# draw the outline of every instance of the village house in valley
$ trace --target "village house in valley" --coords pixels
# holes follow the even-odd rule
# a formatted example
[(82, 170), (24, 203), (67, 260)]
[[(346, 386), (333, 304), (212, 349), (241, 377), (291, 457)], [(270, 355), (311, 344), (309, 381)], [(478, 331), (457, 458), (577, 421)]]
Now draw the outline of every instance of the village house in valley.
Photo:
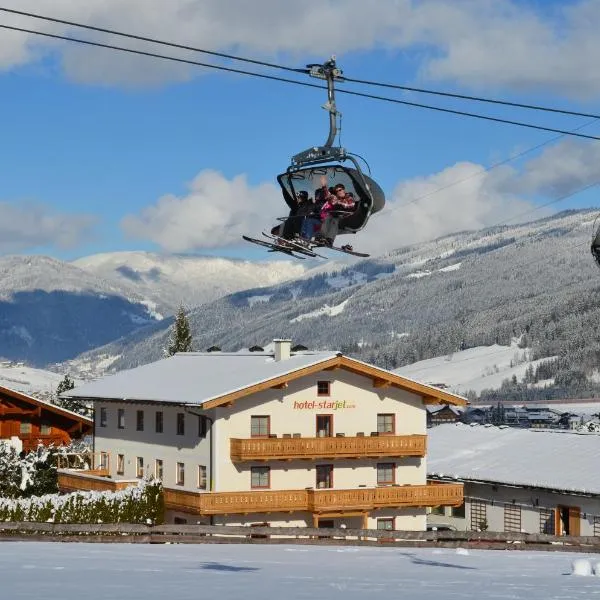
[(52, 404), (14, 390), (0, 386), (0, 440), (9, 440), (17, 437), (24, 451), (34, 450), (39, 444), (56, 446), (67, 445), (74, 439), (79, 439), (93, 432), (93, 420)]
[(336, 352), (292, 351), (290, 340), (274, 340), (274, 351), (183, 353), (72, 389), (63, 395), (95, 403), (95, 437), (96, 469), (90, 473), (65, 470), (59, 472), (59, 487), (64, 491), (83, 489), (119, 489), (144, 476), (152, 475), (163, 480), (167, 522), (247, 525), (265, 522), (273, 526), (307, 526), (425, 530), (427, 506), (460, 506), (463, 502), (462, 483), (427, 483), (426, 471), (427, 439), (426, 406), (439, 403), (465, 405), (463, 398), (350, 358)]
[(487, 530), (497, 532), (516, 532), (595, 536), (600, 535), (600, 477), (597, 464), (600, 439), (597, 433), (586, 433), (563, 430), (545, 430), (486, 425), (446, 424), (431, 429), (429, 435), (428, 478), (442, 482), (458, 482), (464, 484), (465, 507), (459, 511), (449, 507), (434, 508), (428, 518), (430, 526), (447, 525), (460, 530)]

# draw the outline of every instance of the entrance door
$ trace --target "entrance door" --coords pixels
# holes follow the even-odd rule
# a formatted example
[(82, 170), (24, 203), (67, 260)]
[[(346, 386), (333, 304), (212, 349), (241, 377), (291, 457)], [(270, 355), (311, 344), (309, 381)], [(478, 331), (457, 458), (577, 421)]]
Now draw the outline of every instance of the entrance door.
[(323, 519), (319, 519), (318, 524), (318, 528), (333, 528), (334, 526), (334, 522), (333, 520)]
[(333, 415), (317, 415), (316, 420), (316, 437), (331, 437), (333, 434)]
[(567, 506), (558, 506), (556, 512), (556, 528), (555, 526), (556, 535), (563, 535), (580, 536), (580, 526), (581, 512), (579, 507)]

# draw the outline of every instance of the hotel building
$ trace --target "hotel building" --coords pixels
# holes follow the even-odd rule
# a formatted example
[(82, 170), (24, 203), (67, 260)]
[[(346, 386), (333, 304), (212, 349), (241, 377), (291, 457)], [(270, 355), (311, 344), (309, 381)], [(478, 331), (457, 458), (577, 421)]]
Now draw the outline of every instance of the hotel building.
[(237, 525), (267, 523), (273, 526), (307, 526), (425, 530), (427, 506), (460, 506), (464, 501), (462, 484), (426, 482), (427, 441), (426, 406), (432, 404), (465, 405), (463, 398), (334, 352), (292, 351), (290, 340), (274, 340), (274, 351), (184, 353), (110, 376), (67, 392), (63, 395), (95, 403), (94, 454), (98, 457), (93, 471), (61, 470), (58, 484), (63, 491), (82, 489), (120, 489), (150, 474), (163, 481), (167, 522)]

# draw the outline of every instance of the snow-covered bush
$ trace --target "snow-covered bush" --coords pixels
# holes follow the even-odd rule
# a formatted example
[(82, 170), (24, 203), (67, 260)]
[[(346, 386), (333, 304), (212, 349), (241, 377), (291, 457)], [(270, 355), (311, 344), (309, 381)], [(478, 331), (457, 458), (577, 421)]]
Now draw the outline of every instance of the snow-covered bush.
[(37, 497), (16, 499), (0, 498), (0, 521), (15, 521), (69, 523), (147, 523), (158, 524), (164, 521), (164, 507), (161, 482), (154, 480), (141, 480), (138, 485), (115, 492), (101, 492), (93, 491), (72, 493), (63, 495), (51, 494)]
[(36, 450), (27, 453), (19, 452), (9, 444), (0, 444), (0, 498), (18, 498), (57, 493), (57, 469), (59, 457), (70, 467), (86, 469), (86, 464), (91, 461), (91, 449), (85, 443), (77, 441), (68, 446), (55, 447), (39, 445)]

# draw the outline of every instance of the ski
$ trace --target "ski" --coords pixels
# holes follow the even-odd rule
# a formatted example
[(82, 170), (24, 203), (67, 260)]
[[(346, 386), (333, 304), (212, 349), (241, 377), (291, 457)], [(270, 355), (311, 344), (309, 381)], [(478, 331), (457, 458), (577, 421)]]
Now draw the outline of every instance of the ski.
[(297, 252), (305, 254), (308, 256), (321, 258), (326, 259), (327, 257), (319, 254), (314, 251), (311, 245), (306, 246), (296, 241), (283, 238), (262, 232), (264, 236), (275, 241), (280, 244), (287, 244), (293, 247), (292, 249)]
[(304, 260), (307, 257), (294, 254), (295, 248), (284, 247), (279, 244), (258, 239), (242, 235), (242, 238), (247, 241), (261, 246), (269, 248), (271, 252), (281, 252), (295, 258)]
[(341, 247), (331, 246), (323, 246), (332, 249), (333, 250), (348, 254), (359, 257), (366, 258), (370, 256), (369, 254), (365, 253), (358, 252), (353, 250), (348, 250)]

